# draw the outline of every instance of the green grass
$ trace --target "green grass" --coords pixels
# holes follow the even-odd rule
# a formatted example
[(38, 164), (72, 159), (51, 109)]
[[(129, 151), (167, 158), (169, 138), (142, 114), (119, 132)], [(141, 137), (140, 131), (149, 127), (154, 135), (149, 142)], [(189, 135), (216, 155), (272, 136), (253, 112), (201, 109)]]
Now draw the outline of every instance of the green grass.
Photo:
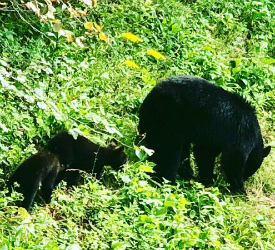
[[(72, 32), (74, 37), (86, 36), (86, 48), (81, 48), (75, 43), (68, 43), (65, 37), (57, 35), (50, 20), (43, 21), (30, 10), (25, 9), (18, 1), (7, 1), (7, 5), (0, 5), (0, 116), (0, 186), (4, 187), (7, 178), (22, 161), (45, 146), (49, 138), (63, 129), (74, 129), (102, 146), (114, 136), (125, 145), (129, 161), (124, 170), (116, 174), (107, 168), (104, 178), (106, 186), (90, 177), (86, 177), (85, 184), (68, 191), (62, 186), (55, 191), (51, 204), (43, 206), (39, 200), (29, 215), (14, 205), (19, 196), (15, 194), (12, 198), (6, 197), (4, 191), (0, 193), (0, 249), (199, 249), (275, 249), (275, 217), (273, 209), (275, 205), (274, 153), (275, 119), (275, 45), (274, 41), (275, 21), (275, 7), (272, 1), (264, 0), (249, 2), (214, 0), (180, 1), (173, 0), (159, 1), (140, 0), (112, 1), (98, 1), (98, 8), (88, 9), (88, 15), (71, 18), (68, 9), (53, 3), (56, 9), (55, 18), (61, 20), (64, 29)], [(163, 186), (152, 185), (145, 172), (150, 163), (140, 161), (134, 149), (138, 120), (138, 109), (144, 98), (159, 80), (175, 74), (185, 74), (201, 76), (229, 90), (240, 93), (256, 108), (265, 143), (273, 146), (273, 150), (257, 173), (246, 182), (249, 198), (233, 197), (216, 188), (208, 190), (198, 183), (186, 183), (179, 181), (175, 187), (168, 184)], [(83, 24), (87, 22), (96, 22), (109, 37), (110, 45), (99, 39), (98, 33), (87, 35)], [(120, 35), (130, 31), (144, 41), (134, 43)], [(146, 53), (151, 48), (165, 56), (166, 60), (156, 59)], [(71, 2), (74, 9), (84, 10), (88, 6), (76, 0)], [(126, 60), (134, 61), (140, 68), (132, 68), (124, 64)], [(225, 180), (216, 185), (222, 190), (226, 188)]]

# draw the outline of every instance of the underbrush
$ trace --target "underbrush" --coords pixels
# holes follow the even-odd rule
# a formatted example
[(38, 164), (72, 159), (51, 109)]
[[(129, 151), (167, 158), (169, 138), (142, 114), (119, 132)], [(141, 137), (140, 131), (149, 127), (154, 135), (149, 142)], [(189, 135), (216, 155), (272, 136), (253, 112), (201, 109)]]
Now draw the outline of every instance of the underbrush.
[(68, 190), (62, 185), (55, 191), (51, 204), (42, 206), (37, 204), (30, 215), (23, 209), (12, 206), (14, 199), (1, 197), (1, 216), (2, 249), (141, 249), (274, 249), (274, 213), (266, 206), (244, 197), (233, 197), (222, 195), (217, 188), (204, 188), (200, 183), (179, 181), (176, 186), (165, 184), (160, 186), (152, 181), (145, 171), (152, 171), (152, 167), (147, 164), (140, 164), (126, 165), (123, 171), (117, 173), (107, 170), (103, 178), (107, 176), (109, 181), (106, 187), (90, 176), (86, 176), (83, 184)]

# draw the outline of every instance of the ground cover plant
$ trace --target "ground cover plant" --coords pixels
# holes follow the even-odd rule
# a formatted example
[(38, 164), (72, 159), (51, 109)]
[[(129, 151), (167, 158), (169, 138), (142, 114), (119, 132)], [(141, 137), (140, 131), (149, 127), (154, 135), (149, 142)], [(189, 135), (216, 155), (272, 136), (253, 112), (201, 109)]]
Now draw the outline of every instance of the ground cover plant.
[[(275, 93), (274, 89), (275, 75), (275, 45), (274, 41), (275, 19), (275, 7), (273, 2), (265, 0), (247, 2), (215, 0), (180, 1), (175, 0), (157, 1), (146, 0), (102, 1), (69, 1), (51, 0), (25, 1), (0, 1), (0, 220), (0, 249), (203, 249), (275, 249), (275, 192), (274, 149)], [(152, 164), (143, 159), (145, 152), (136, 139), (137, 134), (138, 112), (141, 103), (157, 81), (176, 74), (197, 75), (244, 96), (256, 109), (265, 144), (273, 147), (259, 171), (246, 182), (247, 198), (227, 194), (226, 185), (223, 179), (212, 188), (205, 188), (200, 183), (179, 181), (175, 187), (168, 183), (162, 186), (152, 183), (146, 174), (152, 170)], [(84, 184), (67, 190), (64, 184), (57, 188), (49, 205), (44, 205), (38, 198), (31, 213), (15, 206), (17, 200), (23, 196), (15, 192), (11, 197), (6, 197), (5, 184), (11, 174), (25, 159), (45, 146), (49, 139), (65, 128), (74, 133), (81, 133), (96, 143), (105, 145), (114, 137), (125, 146), (129, 161), (119, 173), (107, 168), (100, 182), (89, 175), (84, 177)]]

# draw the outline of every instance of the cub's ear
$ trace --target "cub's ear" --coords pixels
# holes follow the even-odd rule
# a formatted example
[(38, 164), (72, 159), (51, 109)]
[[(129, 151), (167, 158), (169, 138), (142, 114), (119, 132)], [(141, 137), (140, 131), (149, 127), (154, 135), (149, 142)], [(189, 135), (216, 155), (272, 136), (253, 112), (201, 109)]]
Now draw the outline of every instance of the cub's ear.
[(263, 158), (267, 157), (271, 150), (271, 146), (269, 146), (263, 149)]
[(124, 150), (124, 146), (117, 146), (115, 149), (116, 152), (120, 152)]
[(118, 144), (118, 141), (114, 138), (112, 138), (110, 142), (110, 145), (115, 146), (119, 145)]

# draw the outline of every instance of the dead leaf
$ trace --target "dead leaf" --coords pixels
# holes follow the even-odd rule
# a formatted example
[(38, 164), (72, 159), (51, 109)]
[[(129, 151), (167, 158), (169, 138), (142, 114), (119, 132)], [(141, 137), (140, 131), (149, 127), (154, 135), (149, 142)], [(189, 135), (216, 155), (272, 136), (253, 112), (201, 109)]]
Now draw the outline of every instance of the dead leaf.
[(48, 5), (48, 12), (44, 15), (51, 19), (54, 19), (55, 18), (54, 13), (55, 11), (56, 13), (56, 9), (51, 5)]
[(66, 37), (66, 31), (64, 29), (60, 29), (58, 32), (60, 35)]
[(93, 7), (92, 0), (80, 0), (83, 2), (91, 8)]
[(83, 10), (78, 10), (78, 11), (81, 15), (86, 16), (88, 15), (88, 11), (85, 9), (86, 10), (81, 11)]
[(70, 13), (70, 16), (71, 18), (76, 17), (80, 17), (84, 15), (85, 16), (89, 15), (88, 14), (87, 10), (85, 9), (84, 11), (76, 9), (75, 10), (69, 2), (68, 5), (69, 6), (68, 9)]
[(95, 0), (80, 0), (91, 8), (96, 7), (97, 7), (97, 1)]
[(96, 34), (89, 31), (88, 31), (86, 32), (85, 33), (85, 34), (91, 36), (95, 36)]
[(74, 41), (73, 36), (73, 35), (70, 31), (62, 29), (61, 28), (58, 32), (59, 34), (67, 38), (67, 41), (71, 43), (72, 42)]
[(97, 7), (97, 0), (92, 0), (92, 3), (94, 8)]
[(73, 18), (75, 15), (75, 17), (79, 17), (79, 16), (76, 10), (74, 9), (70, 3), (68, 3), (68, 7), (69, 5), (68, 9), (70, 13), (70, 17)]
[(62, 23), (60, 22), (56, 22), (58, 23), (54, 23), (53, 27), (53, 31), (55, 32), (59, 32), (62, 28)]
[(40, 10), (41, 11), (41, 15), (45, 15), (48, 11), (48, 5), (44, 5)]
[(41, 16), (40, 9), (38, 6), (36, 1), (31, 1), (33, 2), (27, 2), (25, 5), (28, 9), (33, 10), (39, 17)]
[(87, 39), (85, 37), (81, 36), (82, 37), (77, 37), (75, 40), (76, 44), (80, 47), (82, 48), (86, 47), (86, 43), (85, 45), (82, 41), (85, 41)]

